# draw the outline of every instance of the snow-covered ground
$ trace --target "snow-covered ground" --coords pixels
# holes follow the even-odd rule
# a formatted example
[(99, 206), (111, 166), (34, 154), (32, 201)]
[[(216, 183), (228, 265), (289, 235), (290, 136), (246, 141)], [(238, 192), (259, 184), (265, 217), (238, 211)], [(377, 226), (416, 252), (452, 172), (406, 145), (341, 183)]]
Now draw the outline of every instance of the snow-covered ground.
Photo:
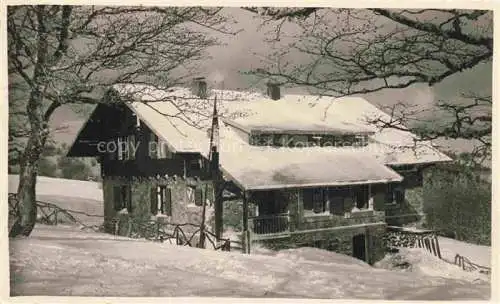
[[(36, 192), (38, 200), (51, 203), (67, 210), (74, 211), (83, 212), (87, 214), (97, 216), (87, 216), (82, 214), (72, 213), (76, 218), (88, 225), (100, 225), (103, 221), (103, 194), (100, 183), (96, 182), (55, 178), (39, 176), (37, 180)], [(8, 180), (8, 193), (16, 193), (19, 181), (19, 177), (16, 175), (9, 175)]]
[[(37, 179), (36, 189), (37, 197), (42, 196), (63, 196), (75, 198), (80, 198), (103, 202), (103, 193), (99, 182), (85, 181), (39, 176)], [(16, 192), (19, 181), (19, 175), (8, 175), (8, 192)]]
[(491, 267), (491, 247), (473, 244), (468, 243), (448, 238), (442, 237), (438, 239), (442, 256), (446, 260), (453, 262), (456, 254), (459, 254), (466, 257), (471, 260), (471, 262), (487, 267)]
[(254, 297), (294, 297), (388, 299), (488, 299), (490, 291), (488, 282), (472, 282), (467, 279), (448, 278), (422, 272), (404, 272), (373, 268), (362, 262), (350, 257), (322, 250), (307, 248), (283, 251), (273, 255), (245, 255), (235, 252), (220, 252), (130, 239), (104, 234), (80, 231), (73, 227), (37, 225), (30, 238), (10, 240), (11, 290), (12, 295), (130, 296), (199, 296)]
[[(418, 249), (401, 250), (401, 255), (412, 265), (411, 271), (389, 270), (389, 263), (378, 265), (382, 268), (374, 268), (354, 258), (322, 250), (307, 248), (282, 251), (278, 253), (263, 249), (253, 250), (253, 255), (245, 255), (235, 252), (218, 252), (131, 239), (98, 233), (81, 231), (75, 227), (37, 225), (30, 238), (10, 240), (11, 295), (67, 295), (90, 296), (209, 296), (246, 297), (305, 297), (328, 298), (403, 299), (421, 300), (436, 299), (488, 299), (490, 292), (489, 278), (483, 275), (465, 272)], [(39, 177), (37, 187), (37, 199), (55, 203), (64, 208), (102, 215), (102, 192), (99, 183)], [(440, 237), (441, 252), (444, 258), (452, 262), (456, 253), (466, 256), (473, 262), (490, 267), (491, 247), (480, 246)], [(9, 192), (15, 192), (19, 178), (11, 175), (9, 179)], [(86, 221), (102, 219), (86, 217)]]
[[(381, 261), (375, 264), (377, 267), (421, 274), (428, 276), (465, 280), (471, 282), (490, 282), (490, 276), (476, 271), (472, 272), (468, 272), (453, 264), (442, 260), (437, 257), (430, 254), (422, 248), (401, 248), (398, 254), (389, 254)], [(406, 262), (407, 267), (393, 267), (397, 264), (401, 265)]]

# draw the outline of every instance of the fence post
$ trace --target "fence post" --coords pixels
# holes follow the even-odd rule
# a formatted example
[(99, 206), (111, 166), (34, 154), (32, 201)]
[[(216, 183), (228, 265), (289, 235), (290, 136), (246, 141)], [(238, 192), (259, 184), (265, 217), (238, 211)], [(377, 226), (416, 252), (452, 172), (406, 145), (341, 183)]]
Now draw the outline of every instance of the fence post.
[(130, 216), (128, 219), (127, 235), (129, 237), (131, 236), (132, 228), (132, 222)]
[(55, 217), (54, 221), (55, 225), (58, 225), (58, 212), (57, 208), (54, 212), (54, 217)]
[(251, 234), (249, 230), (247, 230), (246, 232), (247, 238), (246, 236), (247, 241), (246, 248), (246, 253), (249, 254), (250, 254), (251, 250)]
[(179, 229), (177, 226), (175, 229), (176, 243), (176, 245), (180, 245), (179, 230)]
[(437, 256), (437, 252), (435, 246), (435, 238), (431, 238), (431, 243), (432, 253), (436, 256)]
[(436, 248), (439, 259), (443, 259), (442, 258), (439, 245), (438, 237), (436, 236), (435, 235), (436, 244)]
[(155, 223), (155, 231), (156, 229), (155, 233), (156, 231), (155, 235), (156, 233), (155, 237), (155, 240), (158, 240), (159, 238), (159, 223), (157, 220)]

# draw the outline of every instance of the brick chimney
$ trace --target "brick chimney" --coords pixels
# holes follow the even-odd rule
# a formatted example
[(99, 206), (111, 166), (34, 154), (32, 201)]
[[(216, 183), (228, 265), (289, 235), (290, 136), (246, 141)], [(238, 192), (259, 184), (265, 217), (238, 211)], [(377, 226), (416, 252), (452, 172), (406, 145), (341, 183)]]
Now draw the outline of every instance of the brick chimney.
[(281, 97), (280, 88), (279, 84), (272, 82), (268, 82), (267, 85), (267, 94), (271, 99), (275, 100), (279, 100)]
[(207, 98), (207, 84), (205, 78), (206, 77), (197, 77), (193, 79), (192, 89), (192, 93), (200, 98), (205, 99)]

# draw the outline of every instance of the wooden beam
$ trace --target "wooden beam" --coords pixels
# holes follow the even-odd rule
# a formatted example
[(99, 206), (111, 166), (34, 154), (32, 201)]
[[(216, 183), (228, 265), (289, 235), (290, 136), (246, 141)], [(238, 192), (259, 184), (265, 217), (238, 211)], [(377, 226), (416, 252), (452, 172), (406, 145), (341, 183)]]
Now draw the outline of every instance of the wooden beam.
[(371, 260), (370, 256), (371, 252), (371, 248), (370, 243), (371, 245), (370, 238), (370, 230), (367, 228), (366, 227), (365, 234), (365, 261), (369, 264), (371, 265)]
[(243, 225), (244, 253), (250, 253), (250, 242), (248, 224), (248, 205), (247, 194), (245, 191), (243, 194), (243, 204), (242, 208), (244, 209), (242, 211), (243, 215)]
[(224, 187), (223, 179), (220, 171), (219, 164), (219, 154), (215, 147), (213, 147), (212, 154), (211, 172), (214, 185), (214, 195), (215, 193), (214, 202), (214, 214), (215, 234), (217, 239), (219, 240), (222, 238), (223, 230), (223, 202), (222, 195)]

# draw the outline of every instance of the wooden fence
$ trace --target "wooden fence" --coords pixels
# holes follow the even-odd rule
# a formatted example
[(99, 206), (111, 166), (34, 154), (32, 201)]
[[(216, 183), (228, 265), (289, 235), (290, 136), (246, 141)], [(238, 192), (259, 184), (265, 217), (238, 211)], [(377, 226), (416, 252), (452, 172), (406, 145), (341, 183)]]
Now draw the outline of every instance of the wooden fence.
[(486, 274), (490, 274), (491, 272), (491, 268), (484, 266), (479, 265), (470, 261), (467, 257), (457, 254), (454, 260), (454, 264), (462, 268), (463, 270), (468, 271), (478, 271), (481, 273)]
[(440, 259), (442, 259), (440, 247), (438, 239), (436, 235), (432, 234), (433, 235), (421, 235), (417, 236), (416, 243), (416, 247), (425, 249), (435, 256), (436, 256)]
[(153, 220), (142, 219), (138, 219), (127, 217), (126, 221), (117, 217), (112, 220), (114, 227), (114, 235), (123, 235), (132, 238), (142, 238), (153, 241), (162, 242), (167, 242), (178, 245), (194, 247), (201, 247), (206, 248), (205, 244), (208, 242), (214, 250), (231, 251), (231, 239), (217, 239), (215, 234), (203, 228), (199, 225), (188, 223), (178, 224)]
[(442, 257), (438, 237), (436, 231), (423, 230), (423, 231), (408, 230), (402, 227), (388, 226), (388, 233), (399, 233), (408, 240), (398, 243), (402, 247), (413, 247), (425, 249), (430, 253), (442, 260), (448, 263), (454, 264), (460, 267), (465, 271), (478, 271), (484, 274), (491, 274), (491, 268), (484, 266), (482, 266), (472, 262), (466, 257), (456, 254), (454, 261), (450, 261)]
[[(151, 241), (168, 242), (173, 244), (194, 247), (201, 247), (206, 248), (205, 244), (208, 242), (214, 250), (230, 251), (232, 242), (239, 248), (238, 243), (229, 239), (217, 239), (214, 233), (205, 229), (198, 225), (190, 223), (177, 224), (152, 220), (136, 219), (130, 217), (124, 222), (117, 217), (113, 219), (114, 227), (114, 235), (118, 234), (133, 238), (143, 238)], [(102, 225), (89, 225), (78, 219), (76, 214), (84, 215), (90, 217), (94, 217), (105, 218), (101, 215), (90, 214), (80, 211), (65, 209), (51, 203), (40, 201), (36, 201), (37, 213), (37, 222), (49, 225), (68, 224), (79, 224), (81, 229), (89, 229), (97, 232), (104, 230)], [(19, 217), (18, 201), (15, 193), (9, 193), (8, 199), (9, 209), (9, 221)], [(192, 231), (187, 231), (187, 226)], [(123, 226), (126, 230), (122, 232)]]

